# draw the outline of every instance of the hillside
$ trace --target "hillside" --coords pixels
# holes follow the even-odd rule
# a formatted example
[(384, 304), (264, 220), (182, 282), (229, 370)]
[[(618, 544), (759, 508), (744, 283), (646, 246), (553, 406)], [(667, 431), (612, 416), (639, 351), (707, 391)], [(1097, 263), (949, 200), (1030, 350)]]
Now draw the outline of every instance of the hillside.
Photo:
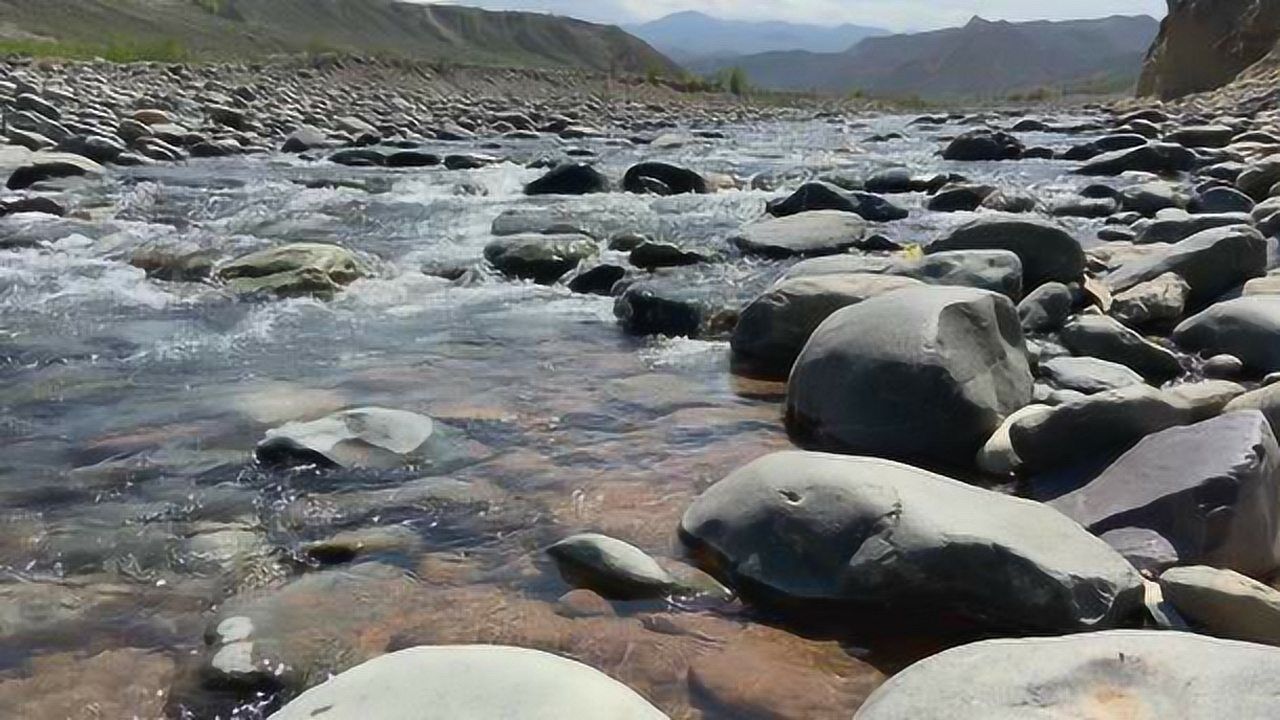
[(858, 91), (877, 96), (946, 99), (973, 97), (995, 97), (1047, 87), (1073, 91), (1089, 90), (1120, 91), (1132, 88), (1141, 68), (1143, 55), (1158, 31), (1158, 24), (1153, 18), (1117, 16), (1095, 20), (1013, 23), (975, 18), (965, 26), (921, 33), (868, 38), (844, 53), (783, 52), (758, 54), (718, 65), (741, 67), (753, 84), (771, 89), (812, 90), (840, 93)]
[[(1170, 10), (1147, 57), (1138, 89), (1140, 94), (1168, 99), (1221, 87), (1273, 52), (1280, 37), (1280, 0), (1169, 0)], [(1253, 75), (1261, 75), (1262, 68)]]
[(170, 42), (198, 56), (241, 57), (285, 52), (342, 51), (483, 64), (577, 67), (605, 71), (674, 73), (679, 69), (671, 60), (619, 28), (537, 13), (487, 11), (468, 7), (414, 4), (389, 0), (0, 0), (0, 35), (26, 40), (37, 39), (92, 45)]
[(866, 38), (890, 34), (887, 30), (848, 24), (837, 26), (825, 26), (775, 21), (750, 22), (720, 19), (695, 11), (687, 11), (672, 14), (648, 23), (626, 26), (627, 30), (678, 61), (703, 61), (715, 58), (721, 59), (773, 51), (804, 50), (811, 52), (843, 52)]

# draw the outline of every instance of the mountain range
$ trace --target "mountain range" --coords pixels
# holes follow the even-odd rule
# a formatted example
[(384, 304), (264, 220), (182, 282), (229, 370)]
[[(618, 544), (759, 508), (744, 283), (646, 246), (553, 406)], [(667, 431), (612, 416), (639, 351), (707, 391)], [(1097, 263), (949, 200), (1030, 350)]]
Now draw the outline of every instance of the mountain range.
[(708, 74), (728, 67), (740, 67), (754, 86), (773, 89), (847, 93), (857, 91), (876, 96), (934, 98), (995, 97), (1047, 87), (1071, 91), (1119, 91), (1131, 89), (1141, 71), (1143, 56), (1158, 32), (1159, 22), (1148, 16), (1116, 16), (1098, 19), (1055, 22), (1045, 21), (1019, 23), (986, 20), (976, 17), (964, 26), (922, 33), (867, 38), (842, 53), (821, 53), (799, 50), (763, 53), (688, 64), (692, 70)]
[(0, 0), (0, 38), (97, 46), (165, 42), (178, 43), (193, 55), (234, 58), (313, 51), (338, 51), (479, 64), (546, 67), (577, 67), (605, 71), (675, 74), (681, 69), (664, 55), (619, 28), (539, 13), (492, 11), (453, 5), (416, 4), (397, 0)]
[(818, 53), (831, 53), (846, 51), (865, 38), (890, 34), (888, 30), (849, 24), (834, 26), (799, 24), (781, 21), (751, 22), (719, 19), (694, 10), (672, 14), (647, 23), (623, 26), (628, 31), (670, 57), (682, 63), (704, 62), (714, 59), (724, 59), (767, 52), (802, 50)]

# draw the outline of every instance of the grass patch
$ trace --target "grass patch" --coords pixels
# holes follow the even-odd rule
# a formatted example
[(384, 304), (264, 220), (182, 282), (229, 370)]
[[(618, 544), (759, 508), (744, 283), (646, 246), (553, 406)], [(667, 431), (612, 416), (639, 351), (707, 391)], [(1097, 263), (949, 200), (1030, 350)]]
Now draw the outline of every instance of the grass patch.
[(181, 62), (191, 58), (191, 54), (181, 42), (175, 39), (166, 39), (155, 41), (143, 41), (128, 39), (114, 39), (101, 43), (12, 39), (0, 39), (0, 56), (18, 55), (39, 58), (52, 58), (82, 60), (102, 59), (117, 63), (153, 61), (160, 62)]

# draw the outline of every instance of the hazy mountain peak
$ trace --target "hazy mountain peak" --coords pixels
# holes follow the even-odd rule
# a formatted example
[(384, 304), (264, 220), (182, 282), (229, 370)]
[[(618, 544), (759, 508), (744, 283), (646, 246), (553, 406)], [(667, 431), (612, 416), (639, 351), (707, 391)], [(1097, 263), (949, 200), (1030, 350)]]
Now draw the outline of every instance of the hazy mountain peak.
[(890, 34), (885, 29), (852, 25), (830, 26), (794, 23), (780, 20), (750, 21), (718, 18), (698, 11), (684, 11), (671, 14), (647, 23), (625, 26), (627, 30), (678, 60), (686, 61), (713, 58), (723, 58), (769, 51), (802, 50), (817, 52), (838, 52), (848, 49), (865, 38)]

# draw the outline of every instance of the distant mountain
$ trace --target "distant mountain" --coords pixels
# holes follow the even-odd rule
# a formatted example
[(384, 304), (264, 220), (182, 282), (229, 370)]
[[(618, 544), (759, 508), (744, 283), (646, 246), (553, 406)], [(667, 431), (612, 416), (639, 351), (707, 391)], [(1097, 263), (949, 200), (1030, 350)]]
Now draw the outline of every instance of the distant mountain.
[(0, 38), (41, 39), (90, 47), (169, 42), (196, 56), (238, 58), (304, 51), (338, 51), (468, 63), (519, 66), (560, 66), (642, 73), (652, 70), (669, 74), (679, 69), (670, 59), (619, 28), (539, 13), (489, 11), (467, 7), (417, 4), (395, 0), (0, 0)]
[(625, 26), (628, 31), (680, 62), (730, 57), (776, 51), (801, 50), (819, 53), (843, 52), (867, 37), (890, 34), (888, 30), (854, 25), (824, 26), (774, 21), (752, 22), (720, 19), (695, 11), (687, 11), (669, 15), (649, 23)]
[(1126, 91), (1133, 87), (1141, 70), (1143, 57), (1159, 31), (1158, 21), (1148, 16), (1115, 16), (1101, 19), (1056, 22), (1044, 21), (1017, 23), (974, 18), (966, 26), (921, 33), (869, 38), (842, 53), (774, 52), (692, 65), (691, 69), (705, 73), (733, 65), (742, 68), (752, 85), (774, 89), (845, 93), (860, 91), (874, 96), (946, 99), (1004, 96), (1045, 87), (1075, 91)]

